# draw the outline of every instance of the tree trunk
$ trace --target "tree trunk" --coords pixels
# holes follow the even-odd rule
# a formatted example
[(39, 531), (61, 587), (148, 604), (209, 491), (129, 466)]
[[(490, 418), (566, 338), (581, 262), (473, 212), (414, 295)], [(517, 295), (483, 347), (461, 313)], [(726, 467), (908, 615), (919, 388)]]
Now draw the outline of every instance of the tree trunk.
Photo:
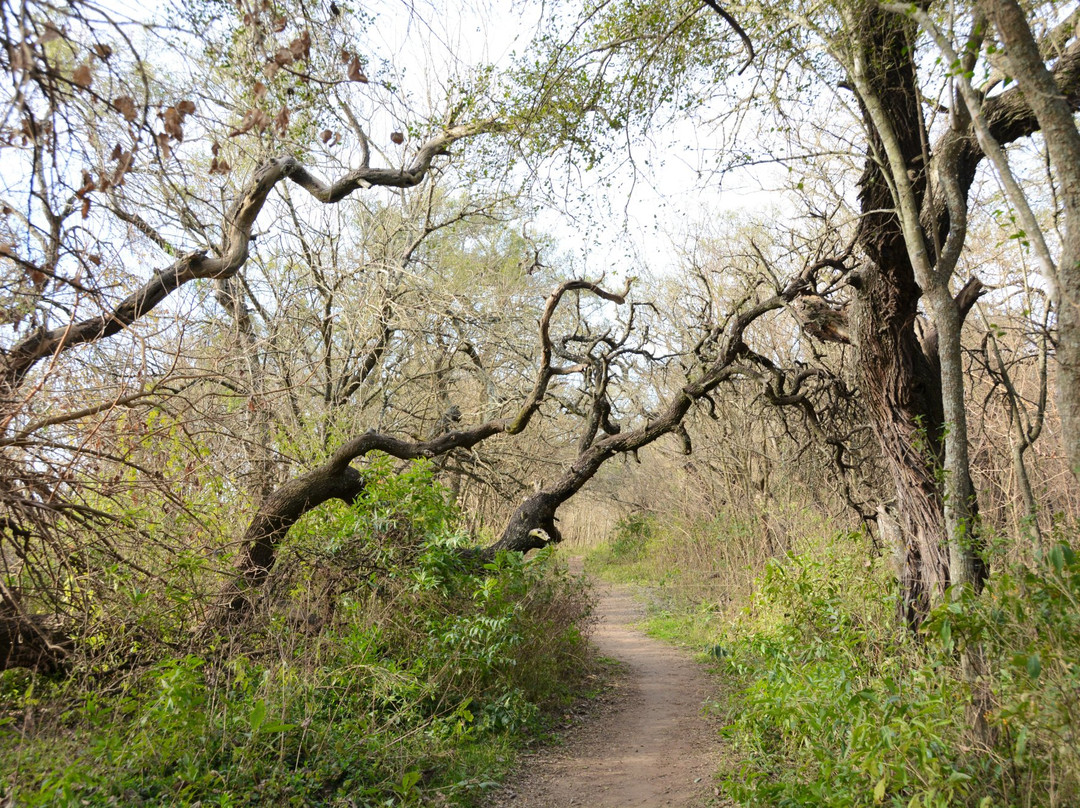
[[(916, 334), (917, 308), (922, 292), (916, 281), (891, 187), (881, 167), (886, 162), (884, 145), (864, 106), (870, 148), (860, 190), (861, 220), (856, 238), (866, 261), (853, 282), (856, 292), (852, 313), (859, 387), (897, 494), (891, 512), (904, 546), (896, 552), (901, 561), (902, 612), (909, 625), (918, 625), (949, 583), (944, 506), (936, 470), (941, 468), (943, 420), (940, 373), (936, 355), (925, 353)], [(865, 81), (887, 115), (899, 147), (916, 201), (921, 204), (926, 190), (926, 158), (915, 71), (909, 45), (914, 39), (911, 22), (867, 6), (854, 24), (861, 38), (853, 47), (861, 48)]]

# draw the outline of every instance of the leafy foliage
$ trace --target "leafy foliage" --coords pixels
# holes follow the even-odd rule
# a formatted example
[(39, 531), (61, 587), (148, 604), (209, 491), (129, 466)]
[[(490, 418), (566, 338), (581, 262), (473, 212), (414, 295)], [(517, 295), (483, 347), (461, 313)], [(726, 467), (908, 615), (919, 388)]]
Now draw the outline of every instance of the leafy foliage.
[(92, 671), (57, 680), (18, 671), (0, 673), (0, 750), (7, 764), (0, 797), (26, 806), (66, 804), (284, 805), (413, 804), (424, 794), (439, 794), (469, 803), (510, 760), (513, 734), (539, 728), (545, 707), (564, 698), (587, 653), (582, 638), (590, 603), (587, 593), (545, 551), (526, 561), (520, 554), (503, 554), (481, 567), (464, 550), (447, 493), (434, 482), (429, 464), (418, 463), (398, 475), (385, 465), (371, 469), (364, 499), (352, 508), (306, 522), (245, 636), (222, 636), (210, 654), (173, 654), (121, 674)]
[[(891, 592), (880, 573), (862, 571), (852, 554), (841, 552), (822, 558), (792, 555), (767, 567), (754, 603), (755, 627), (739, 634), (721, 657), (727, 670), (742, 677), (747, 686), (737, 699), (728, 733), (744, 763), (726, 778), (730, 795), (754, 805), (872, 805), (913, 806), (1070, 805), (1080, 796), (1075, 746), (1080, 606), (1080, 567), (1068, 546), (1058, 545), (1043, 567), (1000, 574), (980, 597), (969, 595), (940, 606), (917, 639), (896, 627)], [(962, 670), (960, 650), (982, 654), (983, 674), (975, 679)], [(973, 704), (985, 712), (973, 717)]]

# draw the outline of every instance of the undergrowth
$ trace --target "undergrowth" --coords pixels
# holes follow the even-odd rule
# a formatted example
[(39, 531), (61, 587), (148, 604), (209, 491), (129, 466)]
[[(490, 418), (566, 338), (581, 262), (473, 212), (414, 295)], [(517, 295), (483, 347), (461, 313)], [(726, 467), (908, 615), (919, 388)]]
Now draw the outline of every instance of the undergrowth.
[(355, 505), (313, 515), (293, 532), (255, 617), (246, 629), (171, 653), (128, 650), (132, 663), (105, 668), (100, 660), (120, 656), (124, 648), (100, 654), (55, 679), (12, 670), (0, 674), (0, 803), (24, 806), (83, 805), (352, 805), (475, 804), (511, 761), (515, 743), (542, 728), (545, 709), (566, 701), (588, 653), (583, 638), (591, 605), (588, 593), (545, 551), (528, 558), (505, 552), (481, 567), (461, 551), (465, 538), (456, 532), (456, 514), (425, 464), (404, 473), (372, 472), (364, 498)]
[[(748, 600), (725, 606), (720, 586), (701, 597), (664, 595), (671, 586), (670, 569), (654, 576), (648, 628), (655, 634), (696, 647), (735, 688), (724, 707), (730, 722), (724, 732), (736, 760), (721, 773), (727, 795), (743, 804), (767, 806), (894, 806), (898, 808), (1080, 805), (1080, 562), (1067, 542), (1060, 541), (1037, 566), (998, 569), (980, 596), (949, 597), (915, 636), (898, 623), (893, 576), (860, 532), (811, 542), (762, 563)], [(620, 537), (592, 556), (593, 566), (616, 578), (633, 568), (640, 583), (660, 568), (622, 560), (610, 550), (626, 537)], [(650, 542), (679, 542), (679, 533), (666, 532), (655, 523)]]

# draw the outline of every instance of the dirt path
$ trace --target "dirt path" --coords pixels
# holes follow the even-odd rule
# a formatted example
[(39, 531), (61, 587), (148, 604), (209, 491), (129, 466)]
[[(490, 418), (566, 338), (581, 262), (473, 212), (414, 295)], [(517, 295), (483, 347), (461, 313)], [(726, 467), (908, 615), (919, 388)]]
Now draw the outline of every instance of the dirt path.
[(721, 804), (714, 794), (713, 777), (720, 753), (717, 722), (702, 715), (702, 705), (710, 692), (710, 684), (702, 669), (683, 652), (646, 636), (631, 626), (642, 614), (626, 588), (611, 587), (602, 592), (597, 611), (601, 621), (592, 636), (601, 653), (623, 663), (613, 691), (581, 716), (569, 716), (570, 721), (581, 721), (564, 735), (565, 744), (525, 756), (520, 768), (494, 798), (494, 807), (561, 808), (581, 806), (588, 808), (674, 807), (687, 808)]

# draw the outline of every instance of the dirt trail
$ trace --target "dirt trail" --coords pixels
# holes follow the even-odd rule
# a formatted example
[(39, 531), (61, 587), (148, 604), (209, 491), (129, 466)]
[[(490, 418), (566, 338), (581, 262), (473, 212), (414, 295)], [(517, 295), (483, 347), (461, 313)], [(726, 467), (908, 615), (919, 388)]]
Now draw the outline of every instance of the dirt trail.
[(720, 753), (717, 722), (702, 715), (702, 705), (710, 693), (710, 682), (700, 667), (681, 651), (644, 635), (631, 625), (642, 617), (639, 608), (625, 587), (609, 587), (602, 591), (597, 610), (600, 622), (592, 636), (601, 653), (623, 663), (612, 692), (578, 718), (581, 723), (564, 734), (564, 745), (545, 749), (524, 758), (520, 768), (494, 798), (495, 807), (560, 808), (583, 806), (589, 808), (672, 807), (687, 808), (720, 804), (714, 796), (713, 777)]

